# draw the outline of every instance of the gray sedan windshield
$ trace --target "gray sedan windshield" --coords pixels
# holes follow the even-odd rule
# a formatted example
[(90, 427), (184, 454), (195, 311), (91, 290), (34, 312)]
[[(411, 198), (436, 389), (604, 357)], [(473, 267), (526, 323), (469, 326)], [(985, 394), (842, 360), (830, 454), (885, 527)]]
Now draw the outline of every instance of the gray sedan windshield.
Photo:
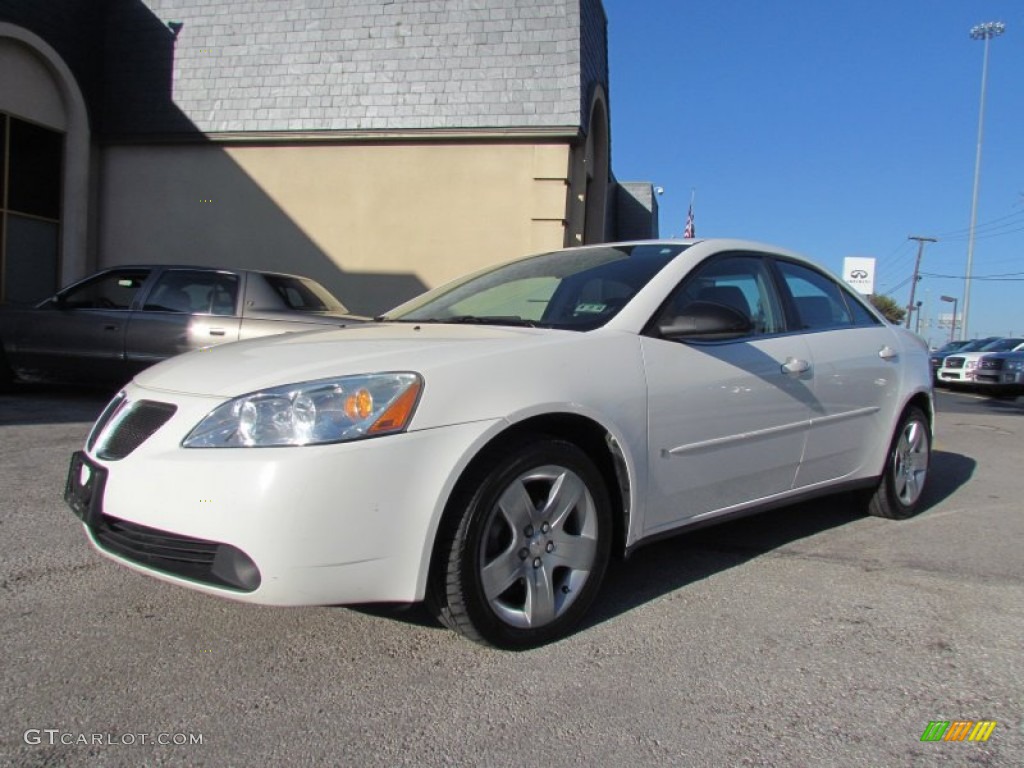
[(648, 281), (688, 246), (640, 244), (632, 246), (598, 247), (534, 256), (482, 272), (430, 292), (380, 318), (387, 321), (525, 325), (588, 331), (607, 323)]

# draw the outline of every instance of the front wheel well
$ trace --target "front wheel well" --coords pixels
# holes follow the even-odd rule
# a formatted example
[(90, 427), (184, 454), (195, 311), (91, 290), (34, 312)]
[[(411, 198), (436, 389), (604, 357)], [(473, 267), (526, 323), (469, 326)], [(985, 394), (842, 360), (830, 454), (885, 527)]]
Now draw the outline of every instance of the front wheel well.
[[(490, 440), (471, 460), (458, 479), (446, 504), (438, 529), (439, 534), (454, 520), (462, 516), (457, 507), (461, 500), (467, 498), (467, 491), (500, 456), (529, 441), (547, 438), (561, 439), (574, 444), (586, 453), (597, 468), (606, 484), (612, 507), (613, 527), (612, 554), (624, 552), (629, 519), (630, 493), (628, 474), (619, 445), (607, 429), (592, 419), (574, 414), (552, 413), (529, 418), (513, 424)], [(439, 542), (443, 537), (437, 534), (433, 545), (429, 572), (433, 578)]]

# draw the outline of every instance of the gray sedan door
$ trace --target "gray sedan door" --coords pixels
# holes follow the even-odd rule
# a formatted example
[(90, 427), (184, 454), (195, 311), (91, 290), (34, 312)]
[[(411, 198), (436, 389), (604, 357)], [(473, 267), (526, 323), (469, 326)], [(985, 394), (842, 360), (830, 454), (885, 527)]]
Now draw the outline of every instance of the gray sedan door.
[(126, 356), (131, 375), (157, 362), (182, 353), (238, 339), (240, 324), (238, 309), (240, 277), (235, 273), (211, 270), (174, 268), (163, 270), (147, 294), (141, 310), (133, 314), (126, 336)]
[(20, 369), (34, 370), (64, 378), (93, 381), (125, 378), (124, 363), (124, 341), (135, 298), (150, 273), (148, 268), (125, 268), (104, 272), (65, 291), (32, 313), (29, 321), (21, 323), (15, 343), (16, 349), (11, 361)]

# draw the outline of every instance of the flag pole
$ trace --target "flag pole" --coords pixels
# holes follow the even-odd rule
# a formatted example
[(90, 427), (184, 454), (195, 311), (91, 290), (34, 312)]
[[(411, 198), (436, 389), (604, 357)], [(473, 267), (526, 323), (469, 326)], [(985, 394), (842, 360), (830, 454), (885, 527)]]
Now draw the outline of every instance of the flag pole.
[(691, 197), (687, 217), (686, 223), (683, 235), (684, 239), (689, 239), (695, 237), (695, 229), (693, 207), (695, 199), (695, 188), (691, 187)]

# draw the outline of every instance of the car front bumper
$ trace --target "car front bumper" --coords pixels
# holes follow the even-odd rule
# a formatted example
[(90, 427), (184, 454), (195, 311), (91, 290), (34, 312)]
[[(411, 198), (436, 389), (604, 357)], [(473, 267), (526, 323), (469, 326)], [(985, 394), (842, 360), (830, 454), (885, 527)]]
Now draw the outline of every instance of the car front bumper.
[[(469, 458), (502, 426), (500, 420), (475, 422), (332, 445), (277, 448), (183, 449), (179, 444), (191, 428), (221, 401), (175, 395), (176, 414), (128, 456), (116, 461), (105, 461), (89, 450), (86, 454), (93, 472), (103, 477), (99, 493), (86, 510), (78, 509), (93, 546), (105, 556), (161, 579), (217, 595), (268, 605), (303, 605), (422, 600), (424, 594), (433, 538), (446, 500)], [(82, 469), (73, 465), (69, 478), (69, 489)]]

